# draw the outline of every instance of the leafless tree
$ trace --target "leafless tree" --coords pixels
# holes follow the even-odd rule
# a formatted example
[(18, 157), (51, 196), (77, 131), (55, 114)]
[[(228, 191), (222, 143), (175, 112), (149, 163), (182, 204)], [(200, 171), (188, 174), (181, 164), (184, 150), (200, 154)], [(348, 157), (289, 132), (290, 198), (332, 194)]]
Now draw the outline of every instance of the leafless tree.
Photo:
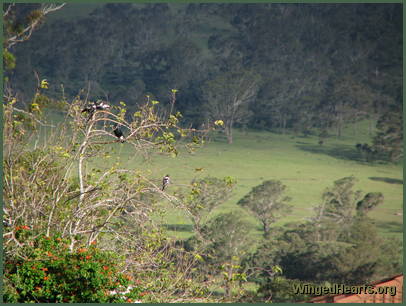
[[(31, 13), (28, 24), (24, 26), (25, 27), (17, 32), (10, 33), (4, 39), (4, 46), (7, 50), (18, 43), (28, 40), (31, 36), (34, 30), (39, 27), (43, 20), (46, 15), (52, 12), (59, 10), (64, 7), (66, 3), (58, 4), (50, 4), (42, 3), (39, 8)], [(5, 11), (3, 15), (3, 20), (11, 17), (13, 11), (16, 7), (16, 3), (11, 3), (6, 5)]]
[(204, 94), (206, 101), (206, 112), (208, 117), (213, 120), (222, 120), (224, 124), (223, 128), (229, 144), (233, 143), (233, 138), (232, 129), (236, 123), (245, 123), (249, 120), (250, 112), (248, 107), (250, 103), (254, 101), (259, 88), (259, 76), (251, 71), (240, 71), (236, 72), (227, 72), (219, 76), (213, 80), (208, 81), (204, 89)]
[[(160, 190), (160, 186), (137, 170), (120, 169), (113, 165), (107, 169), (99, 168), (90, 169), (89, 165), (97, 161), (108, 164), (109, 156), (103, 148), (113, 145), (122, 145), (131, 146), (136, 154), (148, 154), (155, 150), (168, 153), (176, 153), (175, 136), (171, 131), (178, 130), (185, 136), (196, 133), (196, 130), (186, 130), (177, 126), (177, 117), (171, 114), (169, 118), (160, 117), (155, 107), (154, 101), (147, 100), (140, 110), (130, 117), (130, 121), (126, 120), (126, 109), (120, 105), (112, 110), (98, 110), (91, 114), (82, 111), (90, 101), (75, 98), (72, 102), (65, 104), (67, 115), (63, 122), (55, 128), (48, 128), (51, 132), (46, 141), (42, 140), (38, 132), (33, 126), (38, 126), (42, 119), (27, 111), (21, 113), (30, 115), (20, 117), (14, 99), (5, 104), (4, 151), (4, 198), (8, 214), (7, 218), (12, 221), (11, 231), (4, 234), (6, 245), (13, 242), (13, 226), (24, 223), (38, 233), (42, 232), (48, 235), (57, 232), (71, 239), (71, 250), (75, 247), (77, 237), (86, 237), (88, 245), (96, 240), (102, 232), (119, 236), (124, 235), (117, 228), (121, 215), (133, 216), (135, 220), (129, 221), (136, 224), (146, 222), (152, 209), (151, 202), (158, 197), (174, 203), (177, 199)], [(121, 143), (113, 133), (114, 124), (120, 124), (125, 130), (125, 145)], [(36, 143), (33, 150), (29, 143)], [(33, 116), (37, 120), (29, 120)]]

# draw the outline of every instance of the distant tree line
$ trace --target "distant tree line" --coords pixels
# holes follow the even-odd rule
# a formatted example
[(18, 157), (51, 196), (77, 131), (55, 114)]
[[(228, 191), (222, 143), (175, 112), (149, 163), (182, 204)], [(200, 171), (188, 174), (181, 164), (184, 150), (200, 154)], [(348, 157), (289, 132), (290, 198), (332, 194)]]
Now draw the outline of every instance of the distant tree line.
[(403, 136), (398, 124), (403, 121), (397, 115), (402, 113), (402, 17), (400, 4), (191, 4), (180, 5), (158, 4), (139, 5), (133, 4), (107, 4), (99, 7), (87, 16), (67, 18), (44, 24), (41, 29), (33, 34), (35, 38), (10, 50), (19, 58), (14, 70), (8, 74), (21, 95), (27, 96), (35, 86), (34, 69), (42, 76), (55, 80), (49, 94), (61, 93), (61, 83), (65, 94), (72, 96), (77, 94), (79, 88), (91, 86), (91, 95), (107, 97), (114, 103), (125, 101), (132, 110), (147, 93), (153, 93), (158, 100), (168, 102), (167, 87), (180, 89), (175, 108), (184, 114), (186, 121), (198, 127), (214, 115), (221, 113), (228, 141), (232, 143), (232, 127), (246, 127), (275, 130), (284, 133), (290, 131), (306, 135), (310, 133), (321, 135), (327, 132), (340, 136), (345, 124), (365, 119), (377, 123), (378, 132), (374, 145), (376, 150), (387, 152), (391, 160), (398, 160), (402, 154), (400, 140)]

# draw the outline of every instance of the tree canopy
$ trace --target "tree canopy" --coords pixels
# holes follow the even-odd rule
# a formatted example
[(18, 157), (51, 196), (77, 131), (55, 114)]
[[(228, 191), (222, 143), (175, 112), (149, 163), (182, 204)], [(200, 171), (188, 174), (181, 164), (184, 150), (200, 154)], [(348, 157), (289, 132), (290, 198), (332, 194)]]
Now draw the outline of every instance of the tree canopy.
[[(339, 137), (345, 124), (365, 119), (376, 120), (383, 114), (377, 126), (381, 134), (375, 141), (377, 151), (388, 153), (391, 160), (396, 161), (403, 155), (398, 145), (403, 136), (400, 130), (391, 128), (385, 122), (395, 117), (402, 104), (402, 18), (400, 4), (209, 4), (100, 4), (84, 11), (79, 4), (69, 4), (67, 9), (78, 13), (76, 17), (48, 18), (34, 34), (35, 39), (9, 47), (5, 56), (8, 67), (14, 67), (10, 52), (18, 58), (15, 68), (6, 74), (13, 80), (13, 87), (23, 96), (29, 96), (36, 84), (33, 68), (42, 76), (54, 81), (49, 90), (50, 95), (58, 96), (61, 90), (59, 84), (64, 84), (64, 93), (73, 97), (82, 87), (91, 86), (91, 96), (106, 96), (115, 104), (124, 99), (132, 110), (142, 99), (141, 91), (153, 92), (158, 101), (166, 99), (168, 87), (180, 89), (175, 109), (184, 113), (186, 122), (199, 126), (212, 116), (221, 114), (228, 141), (232, 141), (232, 127), (248, 127), (284, 131), (289, 129), (297, 133), (316, 133), (327, 128), (333, 129)], [(28, 8), (23, 5), (17, 5), (20, 11)], [(390, 141), (384, 136), (390, 133)]]

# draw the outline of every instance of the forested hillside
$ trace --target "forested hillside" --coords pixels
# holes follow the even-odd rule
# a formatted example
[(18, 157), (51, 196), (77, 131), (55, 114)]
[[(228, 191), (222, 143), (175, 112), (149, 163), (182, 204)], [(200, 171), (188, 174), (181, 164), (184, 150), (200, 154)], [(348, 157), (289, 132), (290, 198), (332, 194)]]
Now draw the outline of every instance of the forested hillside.
[(189, 3), (167, 4), (96, 3), (92, 4), (4, 4), (3, 191), (4, 302), (41, 302), (120, 302), (305, 302), (315, 295), (293, 292), (300, 285), (331, 287), (335, 284), (362, 285), (402, 272), (403, 197), (402, 12), (401, 4), (207, 4)]
[(54, 80), (50, 90), (56, 97), (61, 91), (60, 84), (64, 85), (65, 94), (72, 96), (90, 83), (92, 96), (107, 96), (114, 104), (124, 100), (130, 106), (140, 102), (146, 92), (153, 93), (159, 100), (166, 101), (168, 88), (180, 89), (176, 108), (182, 112), (188, 121), (198, 124), (204, 120), (203, 111), (208, 116), (214, 112), (209, 105), (208, 87), (213, 80), (220, 84), (235, 73), (254, 72), (259, 76), (255, 79), (255, 103), (248, 103), (241, 118), (234, 125), (285, 130), (289, 128), (306, 133), (316, 127), (320, 129), (334, 125), (339, 134), (345, 122), (369, 118), (377, 119), (384, 112), (401, 109), (402, 61), (402, 12), (399, 5), (357, 4), (344, 5), (280, 4), (152, 4), (148, 5), (122, 4), (97, 5), (93, 11), (88, 7), (82, 13), (80, 4), (71, 5), (69, 17), (59, 18), (56, 14), (38, 30), (30, 41), (16, 46), (17, 65), (12, 75), (18, 90), (29, 96), (35, 86), (34, 69), (43, 77)]

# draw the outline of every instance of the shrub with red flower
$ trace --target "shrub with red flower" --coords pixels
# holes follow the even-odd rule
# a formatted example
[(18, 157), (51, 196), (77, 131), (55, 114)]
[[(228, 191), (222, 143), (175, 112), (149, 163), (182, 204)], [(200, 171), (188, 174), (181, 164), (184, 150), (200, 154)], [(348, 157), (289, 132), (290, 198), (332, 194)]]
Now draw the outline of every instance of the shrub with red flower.
[(11, 303), (24, 303), (29, 302), (50, 303), (62, 302), (66, 303), (89, 302), (93, 303), (128, 302), (139, 300), (145, 289), (141, 287), (139, 283), (134, 283), (131, 276), (119, 272), (121, 258), (113, 253), (99, 250), (94, 244), (87, 248), (81, 248), (72, 253), (67, 246), (70, 242), (60, 237), (47, 237), (43, 236), (34, 239), (34, 246), (24, 245), (25, 260), (20, 257), (8, 258), (4, 268), (4, 302)]

